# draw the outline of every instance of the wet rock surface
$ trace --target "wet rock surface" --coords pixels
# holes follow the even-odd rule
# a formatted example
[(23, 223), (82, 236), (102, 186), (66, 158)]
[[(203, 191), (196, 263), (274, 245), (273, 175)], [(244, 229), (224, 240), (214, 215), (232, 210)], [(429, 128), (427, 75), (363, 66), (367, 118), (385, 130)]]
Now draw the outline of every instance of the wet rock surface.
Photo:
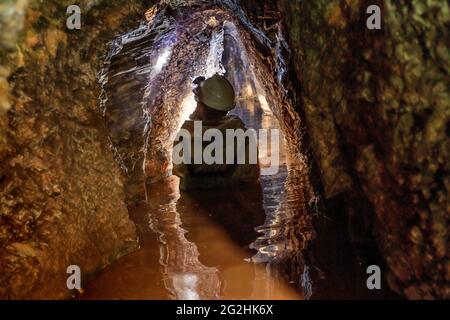
[(13, 25), (17, 30), (7, 35), (2, 32), (1, 43), (0, 89), (2, 93), (0, 105), (0, 298), (67, 298), (69, 294), (66, 285), (66, 268), (73, 264), (81, 266), (83, 283), (95, 272), (138, 246), (134, 223), (129, 219), (123, 190), (122, 173), (113, 157), (105, 127), (99, 111), (97, 76), (103, 51), (112, 34), (135, 25), (135, 17), (141, 17), (145, 3), (124, 1), (81, 1), (83, 22), (81, 30), (68, 31), (65, 26), (67, 5), (63, 2), (49, 2), (8, 1), (2, 3), (1, 26)]
[[(361, 233), (373, 231), (378, 241), (378, 245), (390, 270), (388, 278), (390, 286), (409, 298), (449, 298), (450, 263), (448, 249), (449, 189), (449, 114), (450, 108), (449, 85), (448, 44), (450, 15), (447, 1), (329, 1), (280, 1), (279, 5), (294, 57), (293, 64), (301, 85), (299, 89), (308, 132), (326, 196), (332, 200), (343, 193), (351, 222), (360, 220), (359, 225), (366, 225)], [(367, 16), (364, 11), (371, 4), (378, 4), (382, 9), (382, 30), (368, 30), (365, 26)]]

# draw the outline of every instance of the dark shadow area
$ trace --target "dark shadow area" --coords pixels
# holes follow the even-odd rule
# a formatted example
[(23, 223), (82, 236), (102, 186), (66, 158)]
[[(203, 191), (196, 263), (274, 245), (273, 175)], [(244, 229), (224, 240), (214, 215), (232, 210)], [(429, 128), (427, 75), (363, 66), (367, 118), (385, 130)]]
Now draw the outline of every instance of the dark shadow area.
[[(386, 268), (376, 247), (367, 242), (367, 239), (373, 239), (371, 235), (365, 235), (364, 239), (359, 239), (359, 243), (355, 244), (356, 239), (351, 239), (349, 231), (350, 227), (348, 220), (348, 205), (343, 196), (337, 196), (329, 202), (328, 216), (316, 216), (314, 224), (314, 228), (319, 236), (312, 242), (309, 251), (317, 269), (312, 272), (316, 284), (313, 291), (312, 299), (367, 299), (371, 300), (394, 299), (401, 299), (398, 295), (391, 291), (385, 279)], [(373, 264), (381, 267), (381, 290), (369, 290), (366, 284), (367, 278), (371, 275), (366, 273), (366, 268)]]

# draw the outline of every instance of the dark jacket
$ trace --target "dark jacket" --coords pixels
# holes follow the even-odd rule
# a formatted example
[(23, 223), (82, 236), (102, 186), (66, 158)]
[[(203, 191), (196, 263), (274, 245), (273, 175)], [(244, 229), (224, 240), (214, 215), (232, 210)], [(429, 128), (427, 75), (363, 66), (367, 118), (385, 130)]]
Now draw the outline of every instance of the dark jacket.
[[(202, 121), (202, 133), (211, 128), (219, 129), (222, 133), (224, 143), (223, 154), (226, 154), (226, 148), (234, 148), (235, 157), (238, 152), (245, 150), (245, 164), (237, 164), (236, 158), (233, 164), (208, 164), (204, 163), (200, 164), (194, 164), (192, 154), (191, 164), (174, 164), (172, 173), (181, 178), (180, 185), (181, 190), (199, 189), (222, 188), (236, 186), (241, 184), (258, 180), (259, 176), (259, 164), (249, 164), (249, 139), (245, 139), (245, 145), (238, 145), (237, 140), (227, 141), (225, 133), (227, 129), (241, 129), (246, 130), (245, 125), (239, 117), (233, 116), (227, 116), (217, 120), (211, 121)], [(185, 122), (182, 127), (190, 132), (191, 136), (191, 145), (194, 145), (194, 120), (190, 119)], [(203, 149), (211, 142), (203, 142)], [(174, 145), (178, 144), (177, 140)]]

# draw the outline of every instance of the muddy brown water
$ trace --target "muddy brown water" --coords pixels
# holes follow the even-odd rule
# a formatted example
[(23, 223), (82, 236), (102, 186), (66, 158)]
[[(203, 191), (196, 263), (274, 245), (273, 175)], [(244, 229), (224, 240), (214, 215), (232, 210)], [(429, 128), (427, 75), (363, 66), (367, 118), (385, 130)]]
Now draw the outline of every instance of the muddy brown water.
[[(179, 178), (171, 176), (159, 182), (147, 186), (145, 201), (138, 202), (132, 211), (132, 216), (137, 226), (140, 237), (141, 245), (139, 250), (115, 262), (87, 284), (83, 299), (301, 299), (302, 295), (295, 285), (279, 276), (273, 275), (266, 267), (267, 261), (283, 252), (291, 250), (288, 243), (284, 238), (284, 232), (292, 211), (280, 209), (280, 205), (286, 197), (287, 178), (289, 170), (282, 134), (280, 138), (281, 144), (278, 171), (275, 175), (261, 176), (260, 181), (245, 189), (198, 191), (194, 193), (179, 192)], [(240, 116), (249, 128), (277, 128), (278, 124), (274, 116), (269, 111), (265, 112), (256, 105), (247, 102), (246, 107), (238, 107), (234, 113)]]
[[(328, 223), (320, 237), (316, 261), (311, 264), (302, 258), (301, 254), (307, 239), (313, 233), (308, 219), (314, 212), (305, 212), (304, 186), (299, 183), (307, 172), (299, 163), (289, 159), (282, 134), (277, 174), (260, 177), (260, 181), (249, 188), (228, 190), (211, 190), (191, 193), (179, 192), (179, 178), (172, 176), (146, 187), (145, 200), (137, 201), (131, 211), (131, 215), (137, 227), (141, 245), (139, 250), (120, 259), (109, 266), (88, 283), (81, 299), (289, 299), (318, 298), (359, 298), (368, 299), (392, 297), (391, 293), (370, 292), (365, 286), (365, 275), (363, 267), (358, 263), (350, 243), (345, 236), (345, 223), (327, 218), (319, 218)], [(239, 106), (234, 113), (240, 116), (249, 128), (278, 128), (278, 122), (270, 111), (264, 111), (258, 103), (254, 105), (247, 100), (245, 107)], [(312, 281), (311, 271), (319, 275)]]

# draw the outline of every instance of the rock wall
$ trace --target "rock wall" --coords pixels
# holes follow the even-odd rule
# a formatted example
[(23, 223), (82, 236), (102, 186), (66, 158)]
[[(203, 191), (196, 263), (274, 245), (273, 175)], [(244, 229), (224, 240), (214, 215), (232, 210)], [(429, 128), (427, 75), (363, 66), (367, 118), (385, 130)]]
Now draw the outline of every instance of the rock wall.
[(82, 10), (82, 29), (70, 31), (66, 29), (66, 8), (72, 1), (45, 2), (18, 0), (0, 3), (0, 23), (2, 31), (0, 41), (0, 298), (64, 298), (70, 296), (66, 286), (66, 267), (73, 264), (81, 267), (83, 281), (105, 265), (136, 248), (137, 242), (134, 224), (130, 221), (124, 198), (122, 174), (112, 155), (105, 127), (99, 112), (99, 88), (96, 77), (106, 48), (106, 43), (119, 33), (139, 24), (150, 1), (77, 1)]
[[(302, 88), (298, 88), (303, 104), (301, 112), (305, 114), (312, 150), (319, 168), (324, 191), (328, 199), (344, 194), (347, 202), (350, 218), (374, 221), (373, 231), (389, 269), (388, 282), (392, 288), (410, 298), (450, 298), (450, 266), (448, 246), (448, 226), (450, 207), (449, 192), (450, 186), (449, 163), (450, 154), (449, 123), (450, 108), (449, 85), (449, 33), (450, 15), (448, 1), (409, 1), (319, 0), (303, 1), (279, 0), (279, 7), (292, 51), (295, 71)], [(366, 7), (377, 3), (382, 9), (382, 30), (368, 30), (366, 26)]]
[[(297, 111), (306, 118), (307, 131), (326, 197), (331, 200), (344, 194), (350, 219), (368, 222), (390, 271), (388, 278), (390, 286), (409, 298), (449, 298), (450, 266), (448, 250), (449, 188), (449, 62), (449, 7), (447, 1), (365, 0), (278, 0), (279, 8), (292, 53), (292, 64), (300, 86), (294, 89), (301, 100)], [(81, 30), (69, 31), (65, 29), (66, 8), (72, 1), (44, 2), (21, 0), (9, 0), (0, 2), (0, 26), (3, 31), (0, 36), (0, 298), (64, 298), (70, 294), (66, 289), (66, 267), (74, 263), (81, 267), (84, 279), (137, 246), (136, 234), (127, 212), (121, 172), (111, 153), (107, 131), (99, 114), (99, 88), (96, 77), (107, 42), (121, 32), (137, 26), (152, 1), (98, 0), (79, 0), (83, 13)], [(382, 9), (382, 31), (367, 30), (365, 9), (371, 4), (379, 4)], [(242, 1), (250, 11), (254, 4)], [(196, 1), (177, 1), (185, 6)]]

